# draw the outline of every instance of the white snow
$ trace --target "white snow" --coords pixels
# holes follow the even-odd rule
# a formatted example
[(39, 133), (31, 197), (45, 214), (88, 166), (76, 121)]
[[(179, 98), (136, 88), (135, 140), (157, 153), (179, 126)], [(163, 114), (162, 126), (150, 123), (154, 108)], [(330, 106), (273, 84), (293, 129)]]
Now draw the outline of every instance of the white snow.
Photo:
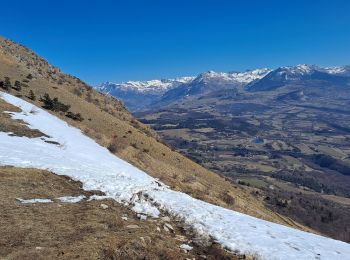
[[(21, 113), (12, 113), (13, 119), (23, 119), (32, 129), (37, 129), (51, 137), (46, 139), (64, 144), (59, 146), (45, 142), (40, 138), (31, 138), (11, 136), (7, 133), (0, 133), (0, 165), (8, 165), (31, 168), (46, 169), (60, 175), (65, 175), (82, 182), (84, 190), (99, 190), (105, 193), (107, 198), (111, 198), (121, 203), (131, 205), (136, 212), (157, 217), (160, 209), (184, 221), (184, 225), (191, 225), (202, 237), (210, 237), (230, 250), (257, 256), (262, 259), (350, 259), (350, 244), (272, 223), (230, 210), (226, 209), (195, 199), (184, 193), (172, 191), (166, 186), (135, 167), (111, 154), (108, 150), (100, 146), (91, 139), (82, 134), (79, 130), (41, 109), (36, 107), (37, 113), (29, 113), (33, 105), (13, 96), (3, 93), (0, 98), (22, 109)], [(96, 196), (95, 200), (101, 198)]]
[(182, 244), (181, 246), (180, 244), (180, 248), (185, 250), (188, 251), (192, 250), (193, 248), (193, 247), (186, 244)]
[(54, 202), (50, 199), (25, 199), (17, 198), (18, 201), (23, 204), (28, 204), (43, 203), (49, 203)]
[(60, 201), (64, 203), (77, 203), (86, 198), (84, 195), (81, 195), (77, 196), (65, 196), (57, 198)]
[[(65, 196), (57, 198), (56, 199), (64, 203), (75, 203), (79, 202), (85, 198), (87, 198), (83, 195), (78, 195), (80, 196)], [(37, 199), (27, 199), (17, 198), (18, 201), (23, 204), (27, 204), (42, 203), (50, 203), (54, 202), (53, 200), (49, 199), (35, 198)]]
[(211, 79), (222, 80), (229, 82), (247, 84), (251, 82), (262, 78), (268, 74), (271, 70), (266, 68), (262, 68), (262, 69), (249, 70), (244, 72), (231, 72), (227, 73), (221, 72), (209, 71), (205, 73), (203, 73), (197, 78), (201, 78), (203, 80)]
[(290, 74), (290, 76), (295, 75), (306, 75), (316, 71), (322, 72), (335, 75), (344, 75), (348, 73), (348, 68), (347, 66), (341, 67), (342, 66), (326, 67), (322, 67), (315, 65), (300, 64), (296, 66), (291, 66), (281, 67), (282, 71), (279, 73), (286, 73), (286, 72)]
[(326, 67), (325, 66), (324, 71), (330, 74), (342, 74), (346, 72), (346, 68), (344, 67), (340, 67), (337, 66), (333, 67)]
[(144, 81), (130, 81), (119, 83), (105, 82), (95, 88), (104, 93), (108, 93), (112, 92), (117, 89), (124, 91), (132, 91), (145, 94), (161, 94), (184, 83), (188, 83), (194, 79), (194, 77), (181, 77), (173, 79), (165, 79), (157, 80), (159, 79)]
[(116, 90), (129, 91), (133, 91), (137, 93), (148, 94), (153, 94), (160, 95), (171, 89), (175, 88), (185, 83), (189, 83), (196, 79), (217, 79), (237, 83), (247, 84), (255, 80), (260, 79), (272, 71), (266, 68), (250, 70), (243, 72), (230, 72), (228, 73), (209, 71), (201, 74), (197, 77), (181, 77), (173, 79), (165, 79), (157, 80), (159, 79), (144, 81), (130, 81), (118, 83), (105, 82), (95, 88), (101, 92), (112, 94)]

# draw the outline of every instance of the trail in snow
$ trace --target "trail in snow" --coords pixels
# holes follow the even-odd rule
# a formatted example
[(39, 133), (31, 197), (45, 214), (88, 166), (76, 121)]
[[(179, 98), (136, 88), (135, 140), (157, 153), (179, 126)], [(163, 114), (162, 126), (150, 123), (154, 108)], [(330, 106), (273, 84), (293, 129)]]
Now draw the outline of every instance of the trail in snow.
[[(18, 167), (45, 169), (49, 170), (59, 175), (66, 175), (83, 183), (84, 190), (99, 190), (104, 192), (108, 198), (112, 198), (121, 203), (132, 205), (134, 211), (156, 217), (161, 209), (183, 220), (186, 224), (190, 225), (200, 234), (211, 237), (232, 251), (258, 256), (263, 259), (350, 259), (350, 244), (328, 238), (304, 232), (262, 220), (240, 213), (226, 209), (195, 199), (184, 193), (172, 191), (166, 186), (130, 164), (118, 158), (89, 138), (82, 134), (80, 130), (71, 127), (65, 122), (39, 108), (35, 107), (37, 113), (30, 113), (34, 105), (5, 93), (0, 93), (3, 100), (22, 109), (21, 113), (11, 113), (14, 119), (21, 119), (29, 124), (30, 128), (37, 129), (51, 137), (49, 138), (31, 138), (11, 136), (7, 133), (0, 133), (0, 165), (12, 165)], [(56, 145), (44, 141), (55, 141), (62, 145)]]

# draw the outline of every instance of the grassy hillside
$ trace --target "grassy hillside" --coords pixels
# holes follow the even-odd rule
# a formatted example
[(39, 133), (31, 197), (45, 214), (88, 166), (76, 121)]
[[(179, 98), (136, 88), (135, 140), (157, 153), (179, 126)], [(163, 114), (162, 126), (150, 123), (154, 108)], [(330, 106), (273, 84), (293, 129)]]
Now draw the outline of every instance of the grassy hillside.
[[(142, 259), (177, 259), (194, 258), (199, 255), (203, 255), (208, 259), (239, 259), (224, 250), (218, 245), (201, 246), (197, 245), (189, 252), (180, 249), (180, 245), (188, 241), (192, 238), (175, 222), (165, 218), (152, 221), (140, 221), (135, 213), (128, 208), (112, 200), (95, 201), (85, 201), (78, 203), (63, 203), (54, 198), (63, 196), (82, 195), (89, 196), (94, 193), (81, 190), (81, 184), (63, 176), (58, 176), (46, 171), (31, 169), (22, 169), (11, 167), (0, 167), (0, 205), (2, 209), (0, 213), (0, 231), (2, 235), (0, 239), (0, 259), (7, 259)], [(54, 202), (46, 204), (22, 204), (18, 202), (18, 198), (33, 198), (33, 197), (54, 199)], [(167, 223), (174, 227), (174, 232), (166, 232), (163, 227)]]
[[(121, 102), (98, 93), (77, 78), (63, 73), (57, 68), (50, 65), (44, 60), (28, 49), (4, 38), (0, 38), (0, 78), (2, 91), (7, 91), (39, 106), (45, 106), (52, 113), (76, 127), (80, 128), (83, 132), (120, 157), (143, 170), (152, 176), (158, 178), (173, 189), (185, 192), (197, 198), (261, 218), (302, 229), (306, 229), (287, 218), (264, 207), (262, 199), (252, 188), (237, 186), (202, 167), (181, 155), (162, 143), (157, 135), (151, 129), (137, 121), (125, 108)], [(46, 104), (41, 100), (46, 96)]]

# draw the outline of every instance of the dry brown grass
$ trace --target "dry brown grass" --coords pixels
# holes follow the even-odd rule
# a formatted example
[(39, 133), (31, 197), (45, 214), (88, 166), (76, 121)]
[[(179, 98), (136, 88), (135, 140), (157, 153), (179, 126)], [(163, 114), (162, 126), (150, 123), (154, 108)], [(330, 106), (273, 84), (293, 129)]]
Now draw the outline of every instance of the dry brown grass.
[[(57, 69), (48, 65), (46, 61), (40, 58), (27, 49), (0, 37), (0, 80), (6, 76), (10, 77), (12, 82), (27, 80), (27, 75), (32, 74), (34, 78), (25, 83), (30, 87), (22, 88), (21, 93), (11, 90), (14, 95), (22, 94), (22, 98), (39, 106), (43, 104), (37, 99), (47, 93), (52, 97), (56, 97), (65, 104), (71, 105), (71, 112), (80, 113), (85, 120), (81, 122), (74, 121), (66, 117), (63, 113), (57, 112), (52, 113), (76, 127), (105, 147), (110, 147), (118, 156), (143, 170), (152, 176), (158, 178), (173, 189), (185, 192), (205, 201), (229, 208), (261, 218), (299, 228), (300, 226), (266, 208), (261, 200), (250, 195), (250, 189), (245, 187), (239, 187), (231, 183), (214, 173), (209, 171), (181, 155), (160, 142), (158, 136), (146, 126), (135, 120), (120, 102), (100, 94), (88, 87), (78, 79), (64, 74)], [(223, 190), (227, 191), (235, 199), (235, 204), (227, 203), (221, 194)], [(31, 89), (37, 97), (36, 101), (30, 100), (26, 97)], [(185, 180), (193, 180), (188, 182)]]
[(12, 112), (20, 112), (20, 109), (4, 102), (4, 101), (0, 99), (0, 132), (5, 132), (10, 133), (10, 132), (14, 135), (18, 136), (37, 137), (44, 136), (44, 134), (37, 130), (28, 128), (24, 122), (20, 120), (12, 120), (10, 114), (6, 113), (2, 113), (5, 111)]
[[(89, 196), (94, 193), (81, 190), (81, 184), (63, 176), (58, 176), (46, 171), (27, 169), (0, 167), (0, 259), (115, 259), (174, 259), (197, 258), (201, 255), (211, 259), (237, 259), (215, 244), (207, 247), (197, 246), (187, 254), (178, 247), (183, 243), (177, 239), (176, 235), (184, 236), (186, 240), (190, 240), (176, 222), (171, 223), (175, 230), (174, 234), (163, 230), (161, 220), (152, 220), (140, 221), (130, 209), (119, 204), (112, 200), (94, 201), (83, 201), (75, 204), (56, 202), (45, 204), (36, 204), (24, 205), (19, 203), (16, 198), (30, 199), (35, 198), (49, 198), (53, 199), (62, 196), (82, 195)], [(127, 222), (120, 218), (125, 214), (129, 215)], [(127, 225), (139, 225), (137, 229), (128, 228)], [(101, 203), (108, 205), (107, 209), (101, 209)], [(157, 227), (162, 228), (161, 232), (157, 231)]]

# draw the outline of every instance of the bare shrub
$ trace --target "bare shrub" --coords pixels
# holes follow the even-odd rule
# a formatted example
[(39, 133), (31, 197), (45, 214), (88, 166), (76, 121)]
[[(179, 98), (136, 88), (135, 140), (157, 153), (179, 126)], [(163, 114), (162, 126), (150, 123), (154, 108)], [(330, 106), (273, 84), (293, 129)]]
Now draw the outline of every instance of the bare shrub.
[(196, 177), (192, 175), (189, 175), (185, 177), (182, 181), (182, 182), (187, 183), (192, 183), (196, 181)]
[(223, 192), (220, 194), (220, 198), (228, 205), (234, 205), (235, 203), (235, 198), (233, 197), (226, 191), (227, 192)]
[(110, 143), (107, 147), (108, 150), (112, 153), (117, 153), (125, 149), (128, 145), (127, 139), (114, 137)]

